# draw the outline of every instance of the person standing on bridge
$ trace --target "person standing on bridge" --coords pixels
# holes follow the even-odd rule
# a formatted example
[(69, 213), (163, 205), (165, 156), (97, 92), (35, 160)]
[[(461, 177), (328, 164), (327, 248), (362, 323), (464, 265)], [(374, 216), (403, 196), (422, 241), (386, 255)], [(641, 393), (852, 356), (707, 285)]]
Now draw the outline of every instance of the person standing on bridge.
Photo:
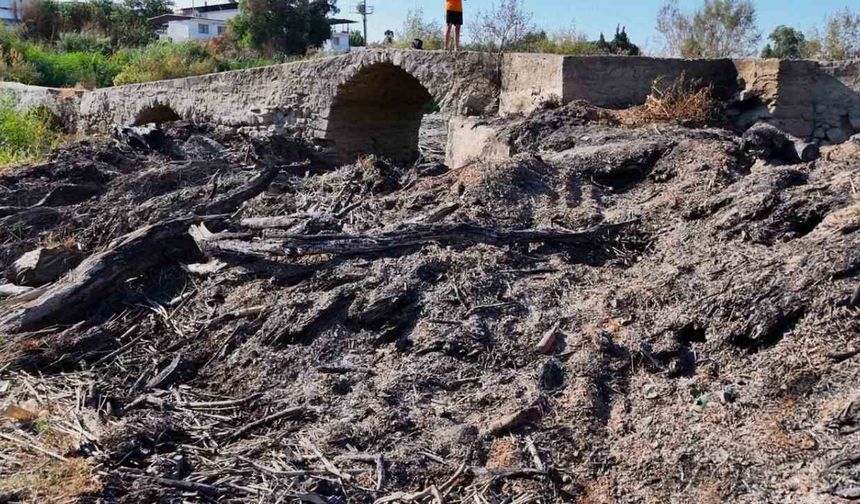
[(453, 49), (458, 51), (460, 47), (460, 39), (461, 29), (463, 22), (463, 11), (462, 0), (446, 0), (446, 20), (447, 26), (445, 40), (445, 49), (448, 50), (451, 46), (451, 33), (453, 28), (455, 32), (455, 36), (453, 42)]

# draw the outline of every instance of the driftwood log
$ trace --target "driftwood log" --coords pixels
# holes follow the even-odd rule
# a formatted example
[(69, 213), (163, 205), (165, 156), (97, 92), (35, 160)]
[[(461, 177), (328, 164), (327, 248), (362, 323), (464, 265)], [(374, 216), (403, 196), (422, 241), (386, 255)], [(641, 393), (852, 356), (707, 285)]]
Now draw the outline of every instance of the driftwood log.
[(101, 295), (119, 282), (143, 272), (161, 261), (166, 253), (178, 244), (178, 240), (185, 240), (188, 225), (207, 218), (195, 217), (185, 217), (162, 222), (141, 228), (115, 240), (106, 249), (87, 258), (58, 283), (50, 287), (39, 297), (0, 316), (0, 334), (20, 332), (58, 321), (79, 318), (82, 309), (101, 299)]
[(244, 186), (216, 200), (198, 207), (194, 212), (198, 215), (210, 215), (227, 213), (231, 213), (238, 209), (242, 203), (260, 194), (267, 189), (280, 172), (287, 170), (292, 172), (303, 170), (311, 165), (308, 161), (287, 165), (282, 165), (268, 166), (262, 169), (261, 173), (252, 179)]
[(202, 224), (190, 227), (189, 232), (203, 252), (245, 255), (252, 257), (280, 256), (293, 257), (325, 254), (348, 255), (383, 252), (406, 247), (437, 243), (443, 245), (467, 245), (480, 243), (498, 246), (520, 243), (535, 243), (594, 244), (604, 241), (616, 232), (635, 221), (604, 225), (581, 231), (570, 231), (546, 229), (506, 230), (490, 228), (464, 223), (452, 224), (410, 225), (394, 230), (376, 234), (353, 235), (347, 234), (290, 235), (279, 238), (253, 241), (238, 238), (235, 233), (212, 233)]
[(774, 160), (791, 164), (813, 161), (819, 157), (819, 149), (816, 144), (804, 141), (785, 132), (770, 123), (760, 122), (754, 125), (743, 134), (743, 141), (746, 148), (758, 157), (767, 160)]

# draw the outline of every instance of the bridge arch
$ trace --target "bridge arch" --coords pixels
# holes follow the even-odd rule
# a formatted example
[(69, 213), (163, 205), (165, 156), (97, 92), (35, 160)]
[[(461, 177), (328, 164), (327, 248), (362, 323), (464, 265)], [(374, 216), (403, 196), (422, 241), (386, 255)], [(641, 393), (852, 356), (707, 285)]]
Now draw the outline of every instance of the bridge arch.
[(162, 103), (157, 102), (141, 108), (135, 115), (131, 125), (137, 126), (152, 123), (162, 123), (180, 120), (181, 116), (170, 106)]
[(353, 162), (359, 156), (371, 154), (377, 155), (399, 162), (413, 162), (419, 155), (419, 136), (423, 116), (435, 106), (436, 100), (430, 90), (410, 72), (390, 61), (378, 61), (361, 67), (337, 87), (328, 114), (325, 135), (326, 142), (333, 158), (343, 162)]

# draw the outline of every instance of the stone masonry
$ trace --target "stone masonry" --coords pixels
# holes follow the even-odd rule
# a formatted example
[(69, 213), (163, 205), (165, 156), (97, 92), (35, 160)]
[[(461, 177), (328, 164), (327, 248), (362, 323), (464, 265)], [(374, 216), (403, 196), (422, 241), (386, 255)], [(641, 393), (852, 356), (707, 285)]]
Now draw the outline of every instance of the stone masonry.
[[(415, 158), (421, 115), (434, 108), (449, 117), (525, 114), (544, 106), (584, 99), (598, 106), (620, 108), (643, 103), (655, 79), (668, 83), (684, 75), (713, 85), (721, 94), (740, 98), (746, 108), (737, 119), (741, 125), (765, 119), (797, 136), (837, 143), (860, 131), (860, 61), (829, 63), (749, 59), (735, 60), (689, 60), (636, 57), (583, 57), (537, 54), (454, 53), (406, 50), (363, 50), (340, 56), (179, 79), (76, 92), (0, 82), (0, 88), (8, 91), (19, 106), (44, 105), (54, 110), (70, 128), (85, 132), (106, 132), (115, 124), (138, 124), (178, 119), (236, 126), (273, 126), (297, 132), (335, 160), (352, 160), (358, 155), (376, 153), (400, 160)], [(460, 121), (455, 139), (469, 144), (471, 127)], [(461, 145), (458, 152), (482, 151), (477, 145)]]

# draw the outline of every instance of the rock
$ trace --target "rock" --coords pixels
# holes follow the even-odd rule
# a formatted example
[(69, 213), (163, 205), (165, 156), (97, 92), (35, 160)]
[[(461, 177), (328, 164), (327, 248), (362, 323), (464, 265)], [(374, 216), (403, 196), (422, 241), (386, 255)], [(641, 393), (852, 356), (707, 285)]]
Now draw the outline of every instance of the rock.
[(181, 150), (184, 156), (188, 159), (211, 159), (223, 156), (226, 150), (224, 146), (212, 139), (202, 135), (192, 135), (184, 143)]
[(112, 136), (116, 139), (136, 149), (149, 150), (154, 150), (160, 148), (164, 143), (166, 137), (158, 124), (151, 123), (143, 126), (127, 126), (115, 125), (112, 129)]
[(799, 159), (803, 162), (809, 162), (817, 159), (820, 155), (820, 149), (817, 143), (797, 141), (794, 144), (794, 148)]
[(67, 247), (56, 247), (52, 248), (41, 248), (28, 252), (15, 261), (6, 271), (6, 278), (13, 284), (24, 286), (36, 287), (54, 282), (82, 261), (83, 255), (80, 251)]
[(564, 370), (556, 359), (550, 359), (542, 365), (539, 374), (539, 384), (542, 389), (549, 391), (557, 389), (564, 385)]
[(849, 114), (849, 122), (852, 128), (856, 131), (860, 131), (860, 111), (856, 111)]
[(775, 160), (786, 163), (792, 164), (800, 162), (808, 162), (817, 159), (819, 155), (819, 149), (816, 144), (803, 141), (784, 132), (773, 125), (765, 122), (758, 122), (745, 132), (743, 136), (743, 144), (745, 149), (761, 159), (768, 160)]
[(831, 143), (837, 144), (845, 142), (849, 139), (848, 135), (842, 128), (838, 128), (834, 127), (827, 130), (827, 138)]
[(823, 140), (827, 138), (827, 129), (821, 126), (817, 127), (816, 127), (814, 131), (812, 136), (817, 139)]

